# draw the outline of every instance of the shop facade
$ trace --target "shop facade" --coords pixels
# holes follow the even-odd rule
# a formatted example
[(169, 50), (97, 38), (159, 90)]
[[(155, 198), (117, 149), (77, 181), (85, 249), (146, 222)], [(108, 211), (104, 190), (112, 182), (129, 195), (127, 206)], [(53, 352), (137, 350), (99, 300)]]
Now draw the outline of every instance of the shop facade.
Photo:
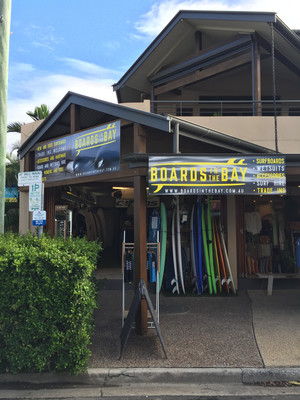
[[(69, 92), (48, 116), (21, 145), (20, 152), (24, 171), (42, 170), (45, 189), (46, 231), (51, 234), (78, 235), (103, 242), (105, 260), (120, 266), (123, 235), (125, 230), (135, 245), (135, 283), (147, 278), (147, 241), (151, 212), (165, 202), (170, 233), (175, 197), (179, 205), (182, 233), (181, 237), (187, 265), (185, 279), (190, 275), (192, 259), (189, 221), (197, 196), (201, 194), (201, 202), (207, 208), (208, 199), (222, 227), (234, 285), (242, 288), (256, 281), (259, 273), (297, 273), (296, 254), (300, 219), (299, 204), (300, 141), (299, 136), (299, 99), (297, 89), (300, 82), (300, 41), (298, 33), (289, 29), (274, 13), (238, 13), (180, 11), (170, 22), (114, 87), (120, 104), (113, 104)], [(188, 192), (165, 196), (147, 192), (152, 179), (149, 164), (151, 157), (175, 156), (189, 156), (208, 160), (216, 157), (211, 176), (218, 182), (218, 156), (227, 159), (253, 157), (262, 160), (278, 157), (284, 161), (282, 170), (261, 172), (275, 175), (260, 175), (255, 183), (256, 192), (213, 192), (211, 182), (204, 187), (207, 192)], [(21, 219), (19, 232), (25, 232), (32, 226), (28, 209), (28, 192), (22, 190), (20, 194)], [(274, 177), (281, 192), (272, 190)], [(167, 238), (167, 248), (172, 248), (172, 237)], [(276, 86), (273, 72), (276, 65)], [(184, 171), (181, 184), (186, 176)]]

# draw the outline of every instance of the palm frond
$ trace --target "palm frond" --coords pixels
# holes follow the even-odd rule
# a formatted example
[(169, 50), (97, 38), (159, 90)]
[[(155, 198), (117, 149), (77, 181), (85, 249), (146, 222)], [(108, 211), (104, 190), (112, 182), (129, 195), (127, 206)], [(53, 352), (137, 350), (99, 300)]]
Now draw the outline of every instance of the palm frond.
[(31, 111), (26, 112), (27, 115), (31, 117), (34, 121), (36, 121), (44, 119), (49, 115), (50, 111), (47, 105), (43, 104), (39, 107), (35, 107), (34, 111), (33, 112)]
[(26, 123), (22, 122), (14, 122), (7, 125), (7, 132), (17, 132), (21, 133), (21, 127)]

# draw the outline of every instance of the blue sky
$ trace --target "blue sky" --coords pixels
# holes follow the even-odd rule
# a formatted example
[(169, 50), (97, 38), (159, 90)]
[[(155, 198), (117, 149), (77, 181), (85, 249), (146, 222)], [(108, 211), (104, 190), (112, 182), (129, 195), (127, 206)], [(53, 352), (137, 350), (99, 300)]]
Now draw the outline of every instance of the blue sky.
[[(277, 12), (280, 18), (291, 28), (300, 28), (300, 0), (161, 0), (53, 0), (45, 2), (38, 0), (12, 0), (11, 28), (9, 62), (8, 103), (7, 122), (31, 122), (30, 118), (26, 116), (26, 111), (31, 110), (43, 103), (47, 104), (51, 110), (69, 90), (116, 103), (116, 97), (111, 85), (118, 81), (127, 70), (176, 13), (180, 9), (256, 11), (270, 11)], [(9, 151), (11, 144), (20, 137), (16, 134), (9, 134), (7, 142)]]

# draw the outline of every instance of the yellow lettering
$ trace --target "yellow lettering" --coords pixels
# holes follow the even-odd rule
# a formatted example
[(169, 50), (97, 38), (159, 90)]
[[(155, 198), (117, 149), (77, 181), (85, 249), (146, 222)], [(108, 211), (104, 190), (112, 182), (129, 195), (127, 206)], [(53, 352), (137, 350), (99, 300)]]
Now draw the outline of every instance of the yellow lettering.
[(170, 182), (174, 180), (177, 181), (177, 176), (175, 167), (174, 167), (171, 169)]
[(200, 169), (200, 181), (205, 181), (207, 180), (206, 169), (205, 167), (201, 168)]
[(181, 179), (182, 183), (183, 181), (187, 181), (187, 168), (181, 168)]
[(244, 169), (240, 167), (240, 171), (242, 175), (242, 181), (245, 182), (245, 177), (247, 169), (248, 168), (244, 168)]
[(167, 168), (163, 167), (162, 169), (161, 167), (161, 181), (167, 181)]
[(196, 181), (197, 179), (197, 172), (196, 168), (191, 168), (190, 171), (190, 180), (192, 181)]
[(231, 180), (231, 181), (235, 181), (233, 180), (237, 181), (239, 180), (238, 178), (237, 169), (234, 167), (232, 171)]
[(157, 180), (157, 168), (153, 167), (152, 166), (150, 173), (151, 178), (150, 178), (152, 182)]
[(223, 167), (222, 169), (221, 167), (221, 181), (223, 181), (223, 182), (228, 180), (228, 172), (227, 168)]

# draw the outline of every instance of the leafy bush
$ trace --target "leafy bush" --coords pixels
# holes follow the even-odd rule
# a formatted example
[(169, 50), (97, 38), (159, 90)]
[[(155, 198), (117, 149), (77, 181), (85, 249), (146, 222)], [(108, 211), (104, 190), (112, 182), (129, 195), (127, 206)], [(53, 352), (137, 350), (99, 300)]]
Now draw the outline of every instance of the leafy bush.
[(89, 242), (84, 239), (69, 239), (65, 240), (58, 238), (53, 239), (47, 236), (43, 236), (39, 239), (31, 235), (21, 236), (13, 234), (8, 234), (0, 237), (0, 370), (13, 373), (24, 371), (31, 372), (38, 372), (50, 370), (63, 371), (74, 373), (86, 370), (88, 359), (90, 355), (89, 344), (94, 325), (93, 312), (96, 306), (96, 288), (93, 275), (101, 245), (95, 242)]

